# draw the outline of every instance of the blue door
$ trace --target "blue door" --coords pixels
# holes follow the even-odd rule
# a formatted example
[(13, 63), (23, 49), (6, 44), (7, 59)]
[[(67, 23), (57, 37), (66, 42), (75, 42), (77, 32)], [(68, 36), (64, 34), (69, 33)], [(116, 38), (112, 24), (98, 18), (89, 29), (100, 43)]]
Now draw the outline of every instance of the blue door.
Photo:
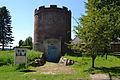
[(48, 61), (52, 62), (56, 62), (57, 60), (57, 50), (55, 46), (48, 46)]

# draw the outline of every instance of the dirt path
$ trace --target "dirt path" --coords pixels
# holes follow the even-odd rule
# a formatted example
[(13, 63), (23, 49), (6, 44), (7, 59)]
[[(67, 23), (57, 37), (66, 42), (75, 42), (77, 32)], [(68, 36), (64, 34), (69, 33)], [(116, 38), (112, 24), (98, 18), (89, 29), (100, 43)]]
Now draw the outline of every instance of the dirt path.
[(104, 74), (93, 74), (95, 75), (90, 74), (90, 76), (91, 80), (109, 80), (109, 76), (108, 76)]
[(104, 74), (93, 74), (95, 75), (90, 74), (90, 76), (91, 80), (120, 80), (120, 79), (116, 78), (111, 79), (108, 75)]
[(67, 74), (76, 73), (74, 72), (76, 71), (68, 66), (64, 66), (56, 63), (52, 63), (48, 62), (43, 66), (42, 66), (32, 69), (34, 72), (24, 73), (27, 74), (39, 74), (37, 73), (44, 74)]

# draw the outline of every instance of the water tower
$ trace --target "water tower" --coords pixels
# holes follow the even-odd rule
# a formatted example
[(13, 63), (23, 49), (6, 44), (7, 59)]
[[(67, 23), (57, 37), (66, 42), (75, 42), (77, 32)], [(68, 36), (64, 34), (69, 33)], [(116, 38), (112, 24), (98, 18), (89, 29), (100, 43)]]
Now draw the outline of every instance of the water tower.
[(34, 50), (41, 51), (45, 53), (48, 61), (56, 61), (57, 59), (57, 62), (62, 54), (63, 56), (65, 52), (66, 54), (69, 50), (66, 43), (70, 43), (69, 42), (71, 39), (71, 11), (67, 8), (65, 7), (59, 8), (55, 5), (50, 5), (50, 7), (48, 7), (42, 6), (38, 8), (40, 9), (35, 9), (34, 18), (35, 16), (34, 23), (34, 47), (33, 45)]

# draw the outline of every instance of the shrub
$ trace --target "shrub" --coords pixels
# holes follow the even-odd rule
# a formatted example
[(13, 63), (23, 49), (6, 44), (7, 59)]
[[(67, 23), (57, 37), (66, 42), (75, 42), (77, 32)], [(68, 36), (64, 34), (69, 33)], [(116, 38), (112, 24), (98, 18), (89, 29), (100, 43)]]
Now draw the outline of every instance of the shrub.
[(0, 67), (2, 65), (13, 64), (14, 56), (14, 51), (0, 51)]
[(17, 46), (13, 48), (26, 48), (31, 50), (32, 48), (32, 46)]
[(28, 58), (27, 56), (28, 63), (40, 57), (41, 53), (41, 52), (38, 51), (28, 50)]

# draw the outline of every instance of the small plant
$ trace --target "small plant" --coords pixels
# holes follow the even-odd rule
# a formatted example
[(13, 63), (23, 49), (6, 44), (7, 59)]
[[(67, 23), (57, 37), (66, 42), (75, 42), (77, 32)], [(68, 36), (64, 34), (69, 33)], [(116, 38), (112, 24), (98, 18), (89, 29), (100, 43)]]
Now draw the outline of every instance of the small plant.
[(26, 67), (28, 66), (24, 63), (25, 64), (16, 64), (15, 66), (15, 70), (20, 70), (28, 68)]

